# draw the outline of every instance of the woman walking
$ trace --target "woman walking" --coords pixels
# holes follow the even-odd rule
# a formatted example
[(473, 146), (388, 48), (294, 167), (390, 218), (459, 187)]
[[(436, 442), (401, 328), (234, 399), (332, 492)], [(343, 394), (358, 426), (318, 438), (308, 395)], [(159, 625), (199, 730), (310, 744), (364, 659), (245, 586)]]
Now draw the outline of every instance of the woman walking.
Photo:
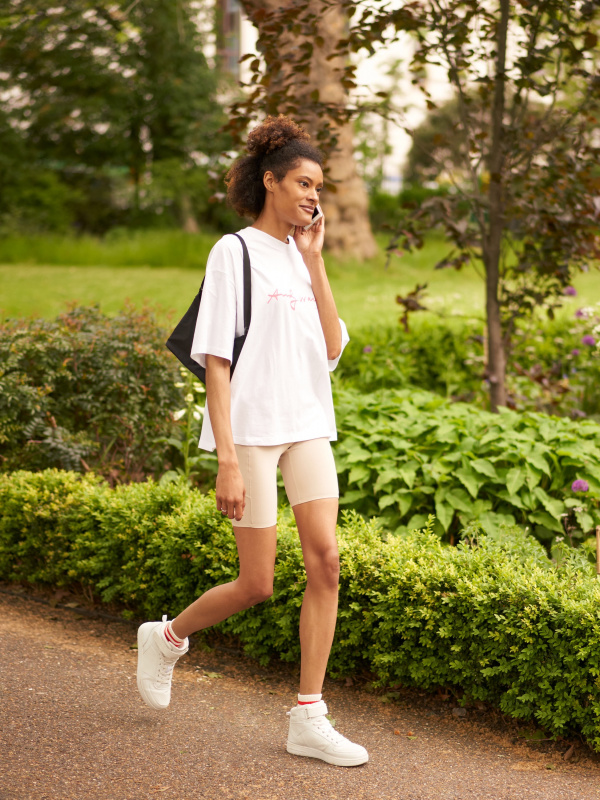
[(252, 323), (232, 378), (230, 374), (234, 337), (243, 333), (243, 247), (237, 236), (226, 235), (211, 249), (191, 356), (206, 368), (207, 401), (199, 447), (217, 451), (216, 507), (232, 521), (239, 558), (239, 576), (233, 581), (210, 589), (171, 621), (143, 623), (138, 632), (138, 688), (146, 704), (159, 710), (169, 705), (173, 665), (188, 648), (188, 637), (268, 598), (272, 594), (276, 544), (277, 487), (276, 470), (279, 465), (298, 527), (307, 578), (300, 619), (301, 666), (298, 705), (291, 709), (287, 749), (290, 753), (318, 758), (339, 766), (354, 766), (368, 761), (367, 750), (341, 736), (329, 723), (321, 692), (336, 622), (339, 572), (338, 550), (335, 536), (339, 491), (330, 441), (337, 439), (329, 373), (335, 368), (349, 336), (338, 315), (321, 254), (324, 238), (324, 219), (310, 225), (323, 184), (322, 155), (309, 141), (310, 137), (288, 117), (269, 118), (247, 136), (248, 155), (236, 160), (227, 177), (228, 200), (239, 214), (254, 217), (254, 224), (239, 232), (249, 251), (251, 267)]

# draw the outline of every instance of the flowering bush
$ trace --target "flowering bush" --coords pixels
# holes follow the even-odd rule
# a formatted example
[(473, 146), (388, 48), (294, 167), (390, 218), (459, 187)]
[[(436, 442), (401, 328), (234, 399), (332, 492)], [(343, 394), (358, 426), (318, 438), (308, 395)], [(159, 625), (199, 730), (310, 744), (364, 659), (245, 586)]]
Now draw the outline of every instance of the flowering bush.
[(334, 374), (335, 380), (346, 386), (353, 386), (365, 392), (386, 388), (402, 388), (413, 386), (433, 391), (444, 396), (472, 402), (486, 390), (483, 383), (484, 357), (481, 323), (453, 320), (443, 324), (436, 320), (419, 319), (407, 333), (399, 326), (377, 326), (351, 332), (351, 339)]
[(532, 409), (553, 414), (568, 415), (574, 418), (593, 417), (600, 420), (600, 305), (579, 308), (563, 315), (559, 319), (542, 324), (534, 320), (522, 324), (516, 333), (514, 347), (509, 368), (508, 384), (513, 408), (522, 409)]

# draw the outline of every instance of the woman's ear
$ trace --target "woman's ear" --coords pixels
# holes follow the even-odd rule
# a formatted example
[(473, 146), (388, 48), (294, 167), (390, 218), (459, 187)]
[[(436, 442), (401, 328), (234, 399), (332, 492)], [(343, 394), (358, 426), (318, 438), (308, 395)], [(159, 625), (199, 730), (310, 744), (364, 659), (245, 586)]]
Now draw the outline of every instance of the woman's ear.
[(264, 173), (263, 178), (263, 182), (266, 190), (273, 193), (273, 186), (276, 181), (274, 176), (273, 172), (269, 170)]

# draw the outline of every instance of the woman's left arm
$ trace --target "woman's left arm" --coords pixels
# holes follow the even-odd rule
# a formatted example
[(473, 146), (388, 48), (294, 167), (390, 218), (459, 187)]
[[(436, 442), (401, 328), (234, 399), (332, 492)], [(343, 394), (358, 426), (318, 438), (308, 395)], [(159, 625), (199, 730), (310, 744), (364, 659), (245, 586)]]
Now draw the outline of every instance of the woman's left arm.
[(322, 218), (308, 231), (296, 227), (294, 238), (297, 247), (302, 256), (309, 273), (326, 344), (328, 361), (334, 360), (339, 357), (342, 349), (342, 333), (336, 305), (326, 272), (324, 262), (321, 253), (324, 237), (324, 222)]

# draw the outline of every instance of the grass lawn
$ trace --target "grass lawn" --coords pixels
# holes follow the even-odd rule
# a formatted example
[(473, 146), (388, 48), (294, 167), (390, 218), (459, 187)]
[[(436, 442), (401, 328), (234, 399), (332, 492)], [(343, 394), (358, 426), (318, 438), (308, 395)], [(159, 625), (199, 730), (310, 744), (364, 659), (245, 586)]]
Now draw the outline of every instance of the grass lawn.
[[(19, 238), (0, 240), (0, 314), (1, 318), (27, 316), (52, 317), (61, 312), (70, 301), (86, 305), (97, 303), (108, 313), (115, 313), (128, 300), (137, 305), (147, 303), (154, 307), (161, 322), (177, 319), (187, 308), (201, 281), (206, 256), (217, 237), (208, 235), (191, 236), (175, 231), (138, 233), (117, 233), (101, 241), (88, 237), (81, 239), (49, 237), (28, 240)], [(434, 236), (420, 252), (393, 258), (386, 270), (384, 248), (387, 237), (379, 236), (380, 254), (370, 261), (341, 260), (326, 255), (326, 263), (340, 314), (351, 328), (383, 323), (396, 323), (401, 310), (395, 302), (396, 294), (409, 292), (418, 283), (428, 283), (426, 306), (447, 316), (483, 316), (484, 303), (483, 282), (472, 267), (459, 273), (452, 270), (434, 271), (433, 266), (447, 251), (447, 246)], [(580, 296), (566, 299), (565, 310), (600, 301), (600, 273), (595, 269), (574, 280)]]

